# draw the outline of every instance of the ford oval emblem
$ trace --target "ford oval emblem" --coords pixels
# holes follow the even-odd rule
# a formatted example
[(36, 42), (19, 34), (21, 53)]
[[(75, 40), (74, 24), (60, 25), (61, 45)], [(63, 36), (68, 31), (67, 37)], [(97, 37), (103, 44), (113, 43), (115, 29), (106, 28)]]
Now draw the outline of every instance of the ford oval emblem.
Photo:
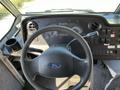
[(55, 63), (49, 63), (48, 66), (49, 68), (54, 69), (59, 69), (63, 66), (61, 64)]

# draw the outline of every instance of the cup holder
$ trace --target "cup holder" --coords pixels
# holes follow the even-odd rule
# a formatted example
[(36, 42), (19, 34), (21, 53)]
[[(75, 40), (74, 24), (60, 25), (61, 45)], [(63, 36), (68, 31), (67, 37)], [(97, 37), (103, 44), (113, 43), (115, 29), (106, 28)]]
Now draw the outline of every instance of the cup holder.
[(19, 43), (15, 38), (10, 38), (12, 39), (8, 39), (5, 44), (6, 47), (12, 49), (13, 51), (17, 51), (21, 49), (21, 47)]

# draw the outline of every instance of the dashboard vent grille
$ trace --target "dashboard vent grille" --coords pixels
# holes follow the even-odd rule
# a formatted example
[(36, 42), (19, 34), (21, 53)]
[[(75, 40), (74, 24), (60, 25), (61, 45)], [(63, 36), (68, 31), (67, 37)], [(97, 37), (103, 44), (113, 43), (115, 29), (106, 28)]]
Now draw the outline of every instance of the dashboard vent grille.
[(102, 26), (100, 23), (94, 22), (95, 23), (90, 23), (88, 24), (88, 28), (94, 30), (99, 30), (103, 27)]
[(27, 28), (27, 29), (33, 31), (33, 30), (37, 30), (38, 28), (38, 26), (36, 22), (32, 21), (30, 21), (29, 23), (28, 21)]

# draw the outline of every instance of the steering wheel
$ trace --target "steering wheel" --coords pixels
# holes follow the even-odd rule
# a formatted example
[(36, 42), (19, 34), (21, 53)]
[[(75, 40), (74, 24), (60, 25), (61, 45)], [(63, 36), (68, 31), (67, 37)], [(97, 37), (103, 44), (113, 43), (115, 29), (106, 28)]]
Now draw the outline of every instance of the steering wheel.
[[(68, 89), (66, 90), (78, 90), (83, 87), (89, 78), (90, 75), (92, 70), (93, 60), (92, 54), (88, 44), (87, 43), (83, 37), (79, 34), (74, 31), (70, 28), (64, 26), (52, 25), (43, 28), (37, 31), (32, 35), (31, 36), (26, 42), (23, 48), (22, 53), (21, 60), (21, 64), (22, 70), (26, 78), (31, 85), (37, 90), (57, 90), (57, 88), (55, 84), (55, 79), (58, 78), (66, 77), (70, 77), (74, 75), (76, 75), (80, 76), (80, 81), (75, 85)], [(81, 44), (83, 49), (84, 49), (86, 56), (84, 59), (80, 58), (79, 57), (75, 55), (66, 48), (61, 46), (58, 46), (50, 47), (40, 55), (32, 59), (29, 59), (27, 56), (27, 51), (31, 43), (35, 38), (44, 33), (51, 31), (57, 31), (66, 33), (70, 35), (76, 39)]]

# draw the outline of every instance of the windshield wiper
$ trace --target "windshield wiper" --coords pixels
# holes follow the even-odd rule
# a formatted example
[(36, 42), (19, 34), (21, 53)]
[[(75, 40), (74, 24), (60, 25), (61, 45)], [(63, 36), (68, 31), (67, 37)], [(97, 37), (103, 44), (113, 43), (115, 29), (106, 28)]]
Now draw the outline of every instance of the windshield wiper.
[(73, 12), (86, 13), (94, 13), (94, 11), (87, 9), (82, 9), (84, 10), (78, 9), (53, 9), (49, 10), (46, 10), (42, 12), (26, 12), (26, 14), (35, 13), (54, 13), (67, 12)]
[(71, 9), (67, 8), (69, 9), (54, 9), (44, 11), (46, 12), (50, 12), (48, 13), (55, 12), (75, 12), (73, 11), (82, 12), (86, 12), (91, 13), (92, 12), (93, 14), (94, 11), (89, 9), (85, 9), (81, 10), (82, 9)]

